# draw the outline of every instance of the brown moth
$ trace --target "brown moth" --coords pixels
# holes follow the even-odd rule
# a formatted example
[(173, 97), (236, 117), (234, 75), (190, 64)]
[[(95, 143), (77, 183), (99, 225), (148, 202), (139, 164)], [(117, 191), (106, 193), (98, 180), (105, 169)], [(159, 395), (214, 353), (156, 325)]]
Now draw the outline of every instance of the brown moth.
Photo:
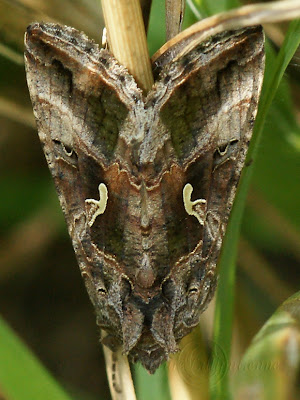
[(126, 69), (120, 65), (106, 49), (99, 49), (97, 45), (75, 29), (59, 25), (34, 23), (28, 28), (25, 38), (25, 54), (27, 78), (40, 138), (50, 170), (53, 176), (85, 284), (96, 312), (98, 326), (108, 333), (103, 342), (113, 350), (120, 346), (132, 361), (140, 361), (151, 373), (172, 353), (177, 351), (179, 341), (198, 324), (200, 314), (207, 306), (213, 295), (216, 285), (216, 263), (250, 139), (263, 77), (264, 62), (263, 35), (261, 27), (247, 28), (219, 34), (194, 47), (187, 53), (164, 62), (164, 54), (153, 67), (155, 74), (155, 84), (146, 98)]

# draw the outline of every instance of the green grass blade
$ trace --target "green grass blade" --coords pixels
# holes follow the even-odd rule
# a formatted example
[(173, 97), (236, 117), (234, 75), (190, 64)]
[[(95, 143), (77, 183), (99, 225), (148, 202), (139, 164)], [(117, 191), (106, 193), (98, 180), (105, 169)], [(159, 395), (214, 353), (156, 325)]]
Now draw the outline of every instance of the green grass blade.
[(297, 377), (297, 373), (300, 363), (300, 292), (298, 292), (283, 303), (273, 315), (265, 324), (253, 340), (242, 360), (239, 367), (234, 386), (234, 399), (253, 398), (253, 392), (256, 398), (267, 400), (282, 400), (296, 398), (295, 388)]
[(134, 365), (134, 379), (136, 388), (137, 400), (151, 400), (155, 399), (164, 400), (170, 400), (170, 396), (168, 382), (167, 365), (163, 364), (157, 370), (154, 375), (150, 375), (141, 365)]
[[(268, 63), (266, 68), (264, 85), (258, 113), (250, 147), (248, 152), (246, 164), (248, 167), (244, 169), (231, 215), (224, 241), (222, 253), (219, 264), (220, 275), (216, 301), (216, 305), (214, 329), (214, 341), (216, 345), (221, 347), (227, 360), (230, 359), (234, 296), (235, 270), (238, 240), (239, 236), (242, 217), (253, 168), (252, 162), (255, 158), (265, 119), (282, 77), (287, 66), (293, 55), (300, 43), (300, 20), (291, 22), (287, 35), (275, 62)], [(210, 379), (211, 399), (230, 399), (228, 376), (228, 371), (222, 380), (216, 381), (217, 374), (212, 373)]]
[(204, 0), (206, 1), (200, 0), (194, 0), (193, 2), (203, 16), (209, 16), (223, 12), (241, 6), (241, 4), (240, 0), (220, 0), (216, 1)]
[(0, 393), (3, 392), (5, 399), (12, 400), (71, 400), (64, 390), (56, 383), (54, 379), (46, 370), (28, 349), (13, 332), (4, 321), (0, 317)]

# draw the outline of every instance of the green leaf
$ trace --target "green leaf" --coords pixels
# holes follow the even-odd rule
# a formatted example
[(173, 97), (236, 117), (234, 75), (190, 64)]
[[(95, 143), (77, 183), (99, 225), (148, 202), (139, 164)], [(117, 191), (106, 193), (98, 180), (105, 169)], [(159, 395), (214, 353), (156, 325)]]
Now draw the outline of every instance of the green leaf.
[(29, 350), (13, 332), (4, 321), (0, 317), (0, 390), (7, 400), (72, 400), (67, 394), (58, 384), (54, 379), (46, 370)]
[(194, 0), (193, 2), (199, 10), (202, 15), (207, 17), (216, 14), (241, 6), (241, 2), (238, 0), (220, 0), (216, 1), (204, 0)]
[(137, 400), (151, 400), (155, 399), (164, 400), (169, 400), (170, 398), (168, 383), (167, 367), (166, 364), (161, 365), (153, 375), (151, 375), (140, 365), (134, 364), (134, 379), (136, 388)]

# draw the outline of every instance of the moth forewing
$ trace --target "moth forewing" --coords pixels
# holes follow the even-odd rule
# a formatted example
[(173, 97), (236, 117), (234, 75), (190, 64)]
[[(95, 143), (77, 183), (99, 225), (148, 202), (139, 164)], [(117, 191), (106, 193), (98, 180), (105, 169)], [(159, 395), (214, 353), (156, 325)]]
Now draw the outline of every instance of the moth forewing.
[(40, 136), (49, 167), (54, 178), (82, 274), (96, 312), (98, 325), (108, 333), (103, 342), (113, 350), (120, 345), (133, 361), (140, 361), (151, 373), (173, 352), (177, 351), (179, 341), (199, 322), (199, 315), (206, 307), (216, 287), (216, 265), (222, 241), (250, 138), (257, 107), (264, 67), (263, 34), (260, 27), (248, 28), (216, 35), (173, 60), (163, 61), (156, 68), (156, 82), (146, 99), (128, 72), (105, 49), (101, 50), (83, 34), (72, 28), (53, 24), (35, 24), (27, 30), (25, 58), (28, 84)]

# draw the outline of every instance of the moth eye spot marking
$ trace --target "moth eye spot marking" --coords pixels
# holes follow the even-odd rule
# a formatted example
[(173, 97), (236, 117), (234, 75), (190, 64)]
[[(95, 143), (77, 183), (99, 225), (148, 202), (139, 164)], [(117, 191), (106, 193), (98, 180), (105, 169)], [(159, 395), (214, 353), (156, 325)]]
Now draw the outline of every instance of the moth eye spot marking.
[(191, 295), (199, 293), (198, 292), (198, 288), (196, 287), (191, 287), (190, 289), (189, 287), (188, 294)]
[(103, 288), (99, 288), (98, 287), (97, 292), (103, 296), (107, 294), (107, 291)]
[(188, 214), (192, 216), (196, 217), (200, 225), (204, 225), (205, 218), (206, 214), (206, 210), (207, 202), (205, 199), (198, 199), (194, 201), (191, 200), (191, 195), (193, 191), (193, 188), (191, 184), (188, 183), (184, 186), (183, 191), (183, 197), (184, 207), (187, 213)]
[(235, 147), (235, 145), (240, 141), (237, 139), (232, 139), (228, 142), (219, 146), (215, 151), (213, 156), (214, 160), (214, 167), (213, 171), (214, 171), (219, 167), (229, 160), (235, 160), (235, 158), (233, 154)]
[(229, 146), (229, 142), (228, 144), (221, 146), (218, 148), (217, 147), (217, 152), (218, 152), (220, 156), (222, 156), (226, 154)]
[(84, 203), (91, 205), (92, 216), (89, 215), (91, 213), (88, 213), (88, 222), (89, 227), (92, 227), (97, 217), (98, 216), (104, 213), (106, 209), (108, 197), (108, 191), (106, 186), (104, 183), (100, 183), (98, 188), (99, 192), (99, 200), (90, 199), (86, 199)]
[(224, 156), (228, 151), (230, 146), (232, 146), (238, 143), (240, 141), (237, 139), (231, 139), (228, 143), (221, 145), (217, 148), (215, 154), (217, 154), (221, 156)]
[(73, 153), (76, 155), (74, 151), (70, 146), (66, 145), (60, 141), (56, 139), (54, 139), (53, 142), (58, 145), (61, 146), (61, 147), (66, 155), (69, 157), (70, 157), (74, 154)]
[(62, 142), (61, 145), (63, 149), (63, 150), (67, 156), (71, 157), (73, 153), (73, 150), (70, 146), (64, 145)]

